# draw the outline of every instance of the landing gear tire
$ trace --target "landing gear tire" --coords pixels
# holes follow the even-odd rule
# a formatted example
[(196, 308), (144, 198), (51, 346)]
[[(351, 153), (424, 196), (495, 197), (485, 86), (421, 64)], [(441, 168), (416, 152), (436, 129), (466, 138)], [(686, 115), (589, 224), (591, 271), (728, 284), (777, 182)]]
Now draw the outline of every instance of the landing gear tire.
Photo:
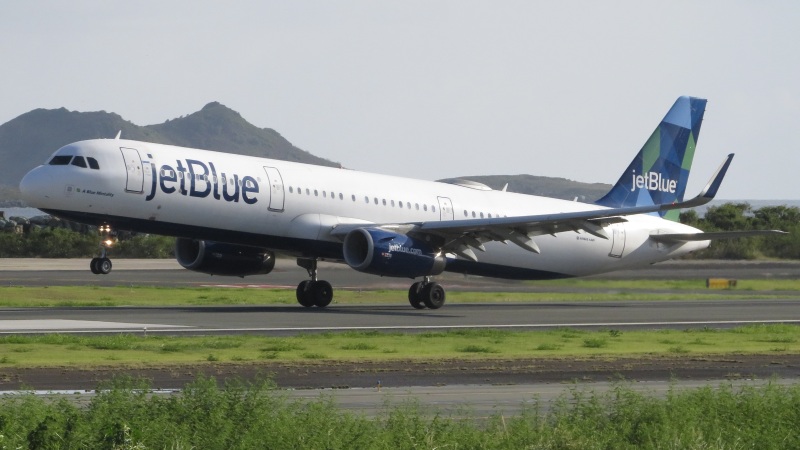
[(309, 294), (310, 290), (309, 288), (310, 280), (303, 280), (298, 286), (296, 290), (296, 295), (298, 303), (303, 306), (307, 308), (314, 306), (313, 300)]
[(317, 282), (312, 282), (309, 290), (315, 306), (322, 308), (327, 307), (331, 302), (333, 298), (333, 288), (329, 282), (322, 280), (315, 281)]
[(416, 282), (411, 285), (408, 292), (408, 296), (409, 302), (413, 308), (418, 309), (423, 309), (426, 307), (421, 296), (423, 284), (422, 282)]
[(93, 258), (90, 263), (90, 269), (93, 274), (103, 274), (105, 275), (110, 273), (112, 269), (113, 265), (109, 258)]
[(107, 251), (116, 241), (116, 233), (113, 232), (110, 225), (105, 224), (100, 226), (97, 228), (101, 238), (100, 247), (100, 257), (93, 258), (90, 262), (90, 269), (93, 274), (101, 274), (105, 275), (110, 273), (113, 266), (111, 261), (107, 256)]
[(113, 266), (111, 260), (108, 258), (99, 258), (99, 262), (97, 264), (97, 268), (100, 274), (102, 274), (106, 275), (110, 273), (112, 269)]
[(424, 286), (421, 293), (421, 296), (424, 303), (429, 309), (439, 309), (444, 305), (446, 296), (444, 288), (437, 283), (433, 282)]
[(100, 258), (93, 258), (90, 263), (90, 269), (92, 273), (96, 275), (101, 273), (98, 267), (98, 265)]
[(327, 307), (331, 302), (333, 298), (333, 288), (329, 282), (322, 280), (314, 281), (308, 280), (304, 280), (297, 286), (296, 295), (298, 303), (307, 308), (314, 306), (321, 308)]

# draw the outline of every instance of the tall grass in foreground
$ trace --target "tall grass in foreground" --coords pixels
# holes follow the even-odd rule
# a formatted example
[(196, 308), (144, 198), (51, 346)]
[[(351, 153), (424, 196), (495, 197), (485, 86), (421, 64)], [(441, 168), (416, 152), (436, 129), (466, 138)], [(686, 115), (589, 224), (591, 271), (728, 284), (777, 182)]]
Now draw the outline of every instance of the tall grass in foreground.
[(220, 389), (214, 379), (203, 378), (186, 386), (182, 393), (171, 396), (149, 396), (143, 383), (120, 378), (95, 397), (88, 406), (80, 407), (64, 399), (52, 403), (32, 394), (0, 398), (0, 448), (61, 449), (86, 448), (109, 449), (239, 449), (269, 448), (280, 449), (389, 449), (432, 448), (509, 449), (704, 448), (727, 449), (750, 448), (800, 448), (800, 387), (771, 384), (761, 387), (699, 389), (688, 391), (671, 390), (665, 398), (653, 398), (622, 386), (602, 395), (579, 389), (572, 390), (554, 403), (546, 414), (537, 404), (512, 417), (495, 416), (485, 421), (444, 417), (412, 403), (388, 408), (379, 418), (371, 419), (338, 409), (329, 398), (305, 402), (287, 400), (268, 379), (252, 383), (230, 383)]

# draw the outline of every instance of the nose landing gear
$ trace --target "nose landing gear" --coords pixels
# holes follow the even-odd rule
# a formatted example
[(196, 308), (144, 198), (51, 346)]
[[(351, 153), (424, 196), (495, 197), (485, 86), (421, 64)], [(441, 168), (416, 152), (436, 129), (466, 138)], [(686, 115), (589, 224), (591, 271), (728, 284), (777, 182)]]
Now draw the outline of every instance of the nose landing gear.
[(107, 250), (112, 247), (116, 240), (116, 233), (112, 231), (110, 225), (102, 225), (97, 229), (101, 237), (100, 248), (100, 257), (93, 258), (90, 263), (90, 269), (93, 274), (108, 274), (111, 272), (113, 265), (111, 261), (107, 256)]

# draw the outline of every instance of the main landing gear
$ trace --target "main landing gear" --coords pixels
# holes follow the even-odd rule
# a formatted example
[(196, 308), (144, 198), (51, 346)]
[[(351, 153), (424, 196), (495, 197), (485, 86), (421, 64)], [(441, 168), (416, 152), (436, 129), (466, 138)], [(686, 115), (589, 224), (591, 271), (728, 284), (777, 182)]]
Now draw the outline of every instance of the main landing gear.
[(314, 306), (321, 308), (327, 307), (331, 302), (333, 298), (333, 289), (330, 283), (326, 281), (317, 279), (317, 259), (298, 259), (297, 264), (307, 270), (311, 279), (302, 281), (298, 286), (296, 292), (297, 302), (306, 308)]
[(410, 288), (408, 294), (410, 305), (416, 309), (422, 309), (426, 308), (433, 309), (439, 309), (444, 305), (446, 296), (444, 288), (440, 284), (430, 281), (430, 277), (425, 277), (423, 281), (413, 283)]
[[(297, 286), (296, 295), (298, 303), (307, 308), (315, 306), (322, 308), (327, 307), (333, 299), (333, 288), (329, 282), (317, 279), (317, 259), (297, 259), (297, 264), (307, 270), (310, 280), (304, 280)], [(445, 304), (445, 290), (440, 284), (431, 281), (430, 277), (425, 277), (423, 281), (413, 283), (409, 289), (408, 296), (410, 304), (416, 309), (439, 309)]]
[(107, 256), (107, 249), (111, 248), (111, 247), (115, 241), (114, 237), (115, 237), (109, 225), (102, 225), (97, 229), (101, 237), (100, 248), (100, 257), (93, 258), (90, 263), (90, 269), (93, 274), (109, 274), (111, 271), (113, 266), (111, 261)]

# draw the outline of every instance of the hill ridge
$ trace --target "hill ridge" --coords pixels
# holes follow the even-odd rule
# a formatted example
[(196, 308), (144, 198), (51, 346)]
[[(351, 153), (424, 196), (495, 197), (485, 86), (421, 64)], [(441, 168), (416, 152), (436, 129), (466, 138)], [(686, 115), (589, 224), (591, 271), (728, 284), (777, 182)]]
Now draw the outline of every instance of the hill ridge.
[[(273, 128), (261, 128), (248, 122), (241, 114), (218, 101), (207, 102), (200, 110), (187, 115), (167, 120), (162, 123), (142, 126), (125, 119), (119, 114), (102, 110), (89, 112), (71, 111), (64, 107), (52, 109), (37, 108), (0, 125), (0, 202), (19, 199), (18, 185), (24, 174), (34, 167), (45, 162), (51, 154), (59, 148), (70, 143), (87, 139), (112, 138), (119, 132), (126, 139), (196, 148), (326, 166), (341, 167), (339, 163), (319, 157), (295, 146)], [(501, 189), (505, 183), (510, 183), (508, 191), (570, 199), (593, 200), (603, 195), (611, 186), (597, 183), (588, 184), (562, 179), (529, 175), (496, 175), (486, 176), (460, 177), (484, 183), (495, 189)]]

